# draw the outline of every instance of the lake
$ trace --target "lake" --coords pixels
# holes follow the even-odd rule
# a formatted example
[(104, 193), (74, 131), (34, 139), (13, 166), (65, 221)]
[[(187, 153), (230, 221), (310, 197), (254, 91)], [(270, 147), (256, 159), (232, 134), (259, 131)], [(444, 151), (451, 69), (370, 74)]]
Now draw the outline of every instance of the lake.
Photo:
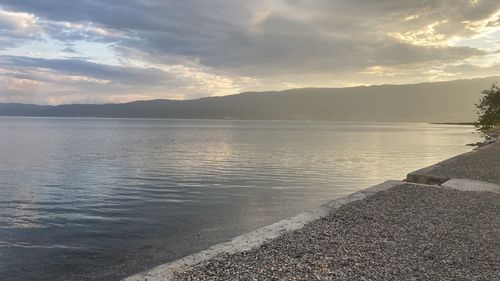
[(408, 123), (256, 121), (62, 118), (0, 118), (0, 280), (117, 280), (159, 264), (171, 261), (257, 228), (297, 214), (339, 197), (390, 179), (404, 179), (407, 173), (470, 150), (465, 144), (478, 141), (480, 137), (471, 126), (436, 125)]

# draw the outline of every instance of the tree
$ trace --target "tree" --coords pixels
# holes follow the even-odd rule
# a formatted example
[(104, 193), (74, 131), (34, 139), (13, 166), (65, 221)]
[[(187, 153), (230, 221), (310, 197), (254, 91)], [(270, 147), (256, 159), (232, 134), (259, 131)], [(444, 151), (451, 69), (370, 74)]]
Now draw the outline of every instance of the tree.
[(476, 106), (478, 109), (479, 118), (476, 127), (483, 131), (488, 130), (500, 125), (500, 88), (496, 85), (492, 85), (490, 89), (482, 91), (483, 96), (480, 101)]

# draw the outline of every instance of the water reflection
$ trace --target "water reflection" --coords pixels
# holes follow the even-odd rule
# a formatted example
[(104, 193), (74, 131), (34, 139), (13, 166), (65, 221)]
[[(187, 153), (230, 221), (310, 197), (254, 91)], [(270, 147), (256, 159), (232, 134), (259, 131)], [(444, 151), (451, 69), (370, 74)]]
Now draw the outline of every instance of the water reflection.
[(467, 150), (464, 144), (476, 141), (478, 136), (471, 134), (472, 127), (417, 124), (337, 122), (280, 122), (176, 120), (0, 118), (0, 275), (9, 280), (69, 280), (92, 276), (113, 280), (157, 264), (183, 256), (239, 234), (293, 215), (340, 196), (389, 179), (402, 179), (407, 172), (426, 166)]

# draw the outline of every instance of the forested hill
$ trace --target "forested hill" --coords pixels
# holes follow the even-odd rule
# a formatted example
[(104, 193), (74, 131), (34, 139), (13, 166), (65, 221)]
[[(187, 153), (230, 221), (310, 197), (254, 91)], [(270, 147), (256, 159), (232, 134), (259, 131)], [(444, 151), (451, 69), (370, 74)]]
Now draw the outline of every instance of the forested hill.
[(476, 120), (475, 105), (480, 97), (481, 91), (500, 81), (500, 76), (479, 79), (461, 80), (403, 85), (384, 85), (343, 88), (307, 88), (282, 91), (256, 92), (248, 92), (229, 96), (204, 98), (193, 100), (159, 100), (141, 101), (119, 104), (76, 104), (53, 106), (45, 106), (25, 104), (0, 103), (0, 115), (7, 116), (83, 117), (148, 118), (220, 119), (224, 118), (241, 119), (278, 119), (301, 120), (335, 120), (344, 121), (353, 120), (386, 121), (437, 122), (463, 122)]

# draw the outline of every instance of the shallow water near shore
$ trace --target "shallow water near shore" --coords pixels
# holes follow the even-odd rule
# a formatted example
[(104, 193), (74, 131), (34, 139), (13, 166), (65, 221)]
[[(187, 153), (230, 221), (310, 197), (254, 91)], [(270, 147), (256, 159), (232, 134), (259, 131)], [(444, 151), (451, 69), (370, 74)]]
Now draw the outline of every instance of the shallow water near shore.
[(50, 118), (0, 118), (0, 280), (117, 280), (159, 264), (179, 258), (254, 229), (297, 214), (344, 195), (390, 179), (403, 179), (407, 173), (470, 150), (465, 144), (480, 141), (472, 126), (437, 125), (406, 123), (253, 121), (213, 120), (107, 119)]

